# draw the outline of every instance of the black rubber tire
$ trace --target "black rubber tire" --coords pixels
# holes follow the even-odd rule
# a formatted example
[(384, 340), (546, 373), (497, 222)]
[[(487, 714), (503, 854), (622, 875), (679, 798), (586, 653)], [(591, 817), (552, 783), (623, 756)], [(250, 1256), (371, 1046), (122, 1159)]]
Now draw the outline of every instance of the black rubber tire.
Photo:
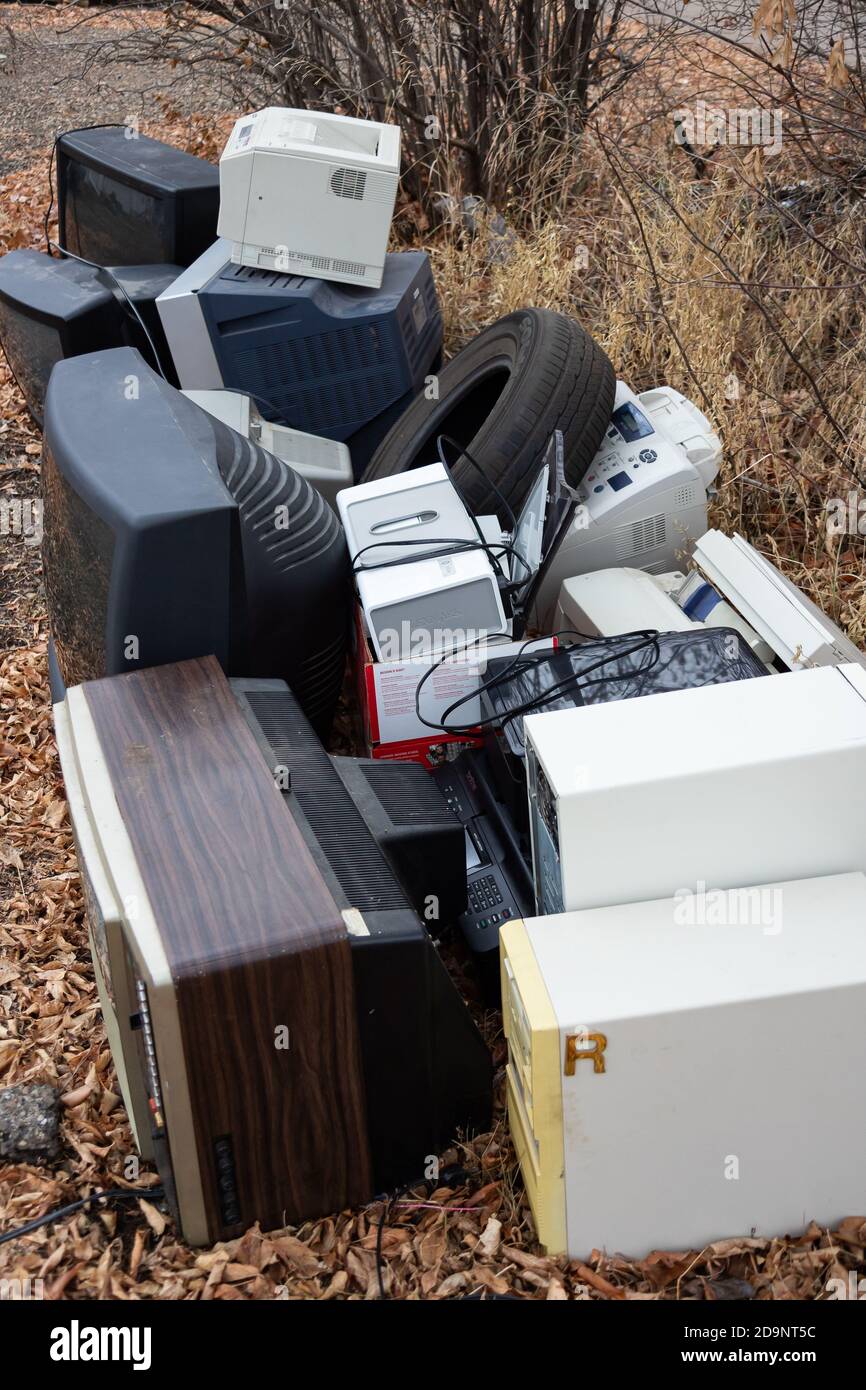
[[(363, 475), (363, 481), (387, 477), (437, 460), (436, 439), (441, 434), (452, 435), (475, 458), (515, 512), (522, 503), (553, 431), (559, 428), (564, 434), (566, 480), (574, 487), (580, 482), (600, 446), (613, 409), (616, 380), (613, 366), (599, 345), (574, 319), (549, 309), (524, 308), (503, 317), (480, 334), (445, 365), (438, 377), (439, 399), (416, 398), (382, 441)], [(501, 499), (472, 464), (453, 449), (446, 452), (455, 482), (474, 513), (502, 513)]]

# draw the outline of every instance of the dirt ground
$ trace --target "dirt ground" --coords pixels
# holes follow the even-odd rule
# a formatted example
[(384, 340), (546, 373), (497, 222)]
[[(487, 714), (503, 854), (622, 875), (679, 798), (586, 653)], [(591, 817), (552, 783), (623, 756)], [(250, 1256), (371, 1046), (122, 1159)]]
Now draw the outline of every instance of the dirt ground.
[[(537, 1245), (515, 1158), (501, 1116), (504, 1051), (499, 1018), (475, 1006), (497, 1065), (498, 1122), (493, 1132), (458, 1144), (444, 1159), (465, 1170), (452, 1187), (440, 1186), (273, 1233), (251, 1230), (242, 1239), (199, 1252), (183, 1245), (159, 1202), (136, 1201), (68, 1218), (0, 1248), (0, 1276), (43, 1278), (46, 1297), (58, 1299), (310, 1299), (457, 1298), (477, 1291), (537, 1300), (820, 1298), (828, 1280), (863, 1267), (866, 1219), (853, 1215), (834, 1232), (816, 1226), (772, 1240), (736, 1234), (701, 1251), (655, 1252), (643, 1261), (587, 1250), (584, 1261), (546, 1258)], [(130, 1177), (131, 1140), (102, 1026), (82, 917), (80, 887), (52, 732), (45, 659), (46, 620), (38, 550), (31, 535), (0, 536), (0, 723), (0, 895), (0, 1084), (47, 1081), (63, 1094), (63, 1152), (51, 1166), (0, 1165), (0, 1232), (103, 1187), (148, 1187), (159, 1181), (146, 1167)], [(0, 16), (0, 251), (41, 243), (51, 142), (59, 130), (93, 122), (137, 119), (144, 131), (214, 157), (231, 116), (216, 75), (178, 86), (173, 73), (129, 67), (107, 69), (84, 48), (78, 10), (2, 5)], [(0, 362), (0, 500), (38, 498), (40, 443), (4, 364)], [(94, 23), (106, 35), (124, 22), (122, 15), (101, 15)], [(451, 962), (471, 1003), (473, 985), (456, 958)], [(376, 1261), (377, 1228), (384, 1222), (380, 1265)]]

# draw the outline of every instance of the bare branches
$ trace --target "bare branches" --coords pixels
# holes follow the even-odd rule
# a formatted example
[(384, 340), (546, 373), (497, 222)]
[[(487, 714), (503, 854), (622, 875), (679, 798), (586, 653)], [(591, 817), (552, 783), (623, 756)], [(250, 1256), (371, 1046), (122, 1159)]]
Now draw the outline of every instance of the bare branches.
[(588, 113), (624, 85), (641, 60), (623, 61), (625, 49), (635, 50), (633, 39), (618, 45), (625, 0), (426, 0), (274, 0), (262, 5), (239, 0), (170, 0), (157, 8), (167, 23), (157, 31), (147, 20), (100, 42), (101, 60), (142, 61), (157, 56), (185, 69), (206, 59), (234, 68), (236, 82), (253, 100), (336, 109), (372, 119), (397, 119), (402, 124), (409, 191), (431, 207), (437, 193), (480, 196), (519, 217), (530, 182), (535, 209), (562, 210), (571, 191), (580, 136)]

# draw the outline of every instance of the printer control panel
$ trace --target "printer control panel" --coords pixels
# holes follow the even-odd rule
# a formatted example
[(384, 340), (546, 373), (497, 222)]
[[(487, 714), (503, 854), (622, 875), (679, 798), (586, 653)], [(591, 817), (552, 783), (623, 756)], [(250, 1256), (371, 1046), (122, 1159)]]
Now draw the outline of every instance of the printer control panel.
[(617, 383), (614, 409), (605, 437), (578, 490), (578, 499), (593, 520), (599, 520), (640, 493), (661, 492), (678, 485), (695, 492), (689, 503), (701, 501), (717, 470), (722, 448), (708, 421), (694, 405), (669, 388), (658, 388), (638, 396), (622, 382)]

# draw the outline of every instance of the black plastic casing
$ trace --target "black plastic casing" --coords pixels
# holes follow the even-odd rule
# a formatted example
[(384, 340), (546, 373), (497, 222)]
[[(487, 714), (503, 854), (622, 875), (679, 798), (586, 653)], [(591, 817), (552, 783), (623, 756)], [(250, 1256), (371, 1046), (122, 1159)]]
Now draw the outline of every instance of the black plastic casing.
[[(350, 932), (367, 1109), (369, 1139), (376, 1189), (383, 1192), (423, 1176), (429, 1158), (442, 1152), (461, 1132), (483, 1132), (489, 1127), (492, 1107), (492, 1064), (488, 1050), (433, 943), (397, 879), (374, 828), (385, 823), (365, 796), (366, 810), (356, 803), (341, 775), (342, 758), (329, 757), (284, 682), (234, 680), (230, 683), (265, 759), (282, 787), (285, 801), (340, 909), (356, 909), (362, 920)], [(416, 783), (411, 766), (395, 765), (396, 772), (409, 774), (406, 782)]]
[(64, 685), (213, 653), (227, 673), (286, 678), (320, 734), (329, 729), (343, 679), (351, 605), (351, 577), (344, 537), (335, 513), (308, 482), (283, 462), (214, 419), (155, 374), (135, 350), (125, 348), (63, 360), (52, 372), (46, 402), (43, 472), (44, 514), (43, 562), (56, 667)]
[[(155, 302), (181, 271), (177, 265), (130, 265), (99, 271), (70, 258), (53, 257), (35, 250), (15, 250), (0, 258), (0, 341), (33, 420), (42, 428), (46, 392), (52, 369), (60, 359), (121, 346), (136, 347), (151, 366), (162, 367), (174, 384), (172, 361)], [(155, 361), (148, 339), (127, 300), (131, 302), (146, 327), (160, 361)]]
[(139, 134), (129, 127), (105, 127), (61, 134), (56, 146), (59, 245), (99, 265), (135, 264), (162, 261), (186, 268), (215, 241), (219, 206), (219, 167), (157, 140)]

